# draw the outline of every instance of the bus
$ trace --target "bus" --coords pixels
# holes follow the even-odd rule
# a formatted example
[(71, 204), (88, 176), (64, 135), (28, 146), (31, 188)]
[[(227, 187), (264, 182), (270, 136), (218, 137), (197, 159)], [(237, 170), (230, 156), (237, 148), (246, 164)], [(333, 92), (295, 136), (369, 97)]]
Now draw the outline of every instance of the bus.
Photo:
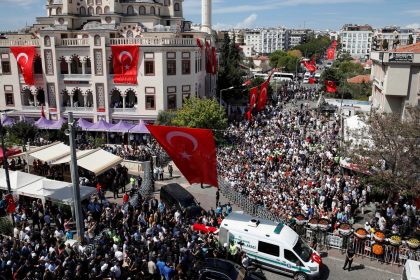
[(274, 72), (272, 76), (273, 80), (282, 82), (285, 81), (287, 82), (295, 80), (294, 79), (294, 74), (292, 73), (286, 73), (278, 72)]
[(261, 79), (267, 80), (269, 76), (267, 75), (269, 74), (259, 73), (255, 73), (254, 76), (254, 78), (263, 78)]

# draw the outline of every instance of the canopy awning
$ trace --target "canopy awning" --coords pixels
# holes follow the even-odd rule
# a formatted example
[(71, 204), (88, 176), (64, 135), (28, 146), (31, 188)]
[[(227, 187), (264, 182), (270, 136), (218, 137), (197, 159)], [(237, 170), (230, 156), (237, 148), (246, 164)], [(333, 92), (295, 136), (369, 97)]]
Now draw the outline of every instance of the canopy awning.
[[(68, 155), (52, 163), (52, 165), (56, 165), (70, 163), (71, 161), (71, 154)], [(95, 151), (96, 150), (81, 150), (76, 152), (76, 158), (78, 159), (82, 157)]]
[(97, 149), (96, 151), (87, 155), (83, 157), (78, 160), (78, 166), (86, 169), (92, 172), (96, 175), (99, 175), (103, 173), (116, 165), (121, 163), (123, 160), (122, 158), (114, 155), (101, 149)]
[(151, 133), (149, 131), (142, 120), (141, 122), (140, 120), (139, 124), (138, 124), (132, 128), (131, 128), (129, 132), (132, 133), (149, 134)]
[[(73, 205), (73, 191), (71, 183), (59, 181), (52, 180), (44, 178), (44, 179), (34, 182), (21, 188), (16, 191), (17, 194), (21, 195), (53, 201), (58, 202), (69, 205)], [(81, 200), (89, 198), (91, 194), (95, 192), (95, 188), (90, 187), (80, 186), (80, 196)]]
[(82, 118), (79, 118), (77, 122), (78, 127), (80, 127), (80, 129), (84, 130), (88, 130), (93, 124), (93, 123), (86, 120)]
[(49, 129), (61, 129), (64, 124), (67, 123), (67, 119), (66, 119), (62, 117), (61, 118), (53, 123), (49, 126)]
[(94, 131), (105, 132), (109, 130), (112, 126), (113, 125), (109, 123), (104, 120), (100, 120), (100, 121), (93, 124), (88, 130), (90, 131)]
[[(9, 171), (9, 175), (10, 181), (11, 191), (14, 192), (23, 187), (30, 184), (43, 179), (43, 177), (42, 177), (19, 171)], [(7, 185), (5, 171), (2, 167), (0, 170), (0, 189), (7, 190)]]
[(70, 154), (70, 147), (66, 145), (61, 142), (56, 142), (52, 144), (44, 146), (39, 148), (34, 151), (29, 151), (29, 156), (33, 157), (40, 160), (44, 162), (52, 162), (56, 160), (60, 159)]
[(135, 126), (134, 125), (127, 123), (122, 120), (121, 121), (114, 125), (109, 129), (109, 132), (119, 132), (126, 133), (131, 129)]
[(55, 124), (54, 123), (53, 121), (45, 118), (46, 117), (42, 117), (35, 122), (35, 126), (36, 126), (40, 129), (49, 129), (51, 125)]

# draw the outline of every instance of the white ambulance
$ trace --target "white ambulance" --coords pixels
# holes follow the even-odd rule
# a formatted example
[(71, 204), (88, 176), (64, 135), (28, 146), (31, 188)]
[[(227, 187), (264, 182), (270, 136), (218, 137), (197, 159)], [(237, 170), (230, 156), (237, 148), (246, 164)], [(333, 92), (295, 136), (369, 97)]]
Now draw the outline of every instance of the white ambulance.
[(273, 222), (265, 220), (259, 220), (249, 215), (239, 212), (232, 213), (222, 221), (219, 232), (219, 241), (222, 245), (226, 243), (230, 245), (232, 241), (244, 251), (245, 251), (254, 264), (275, 272), (283, 273), (293, 277), (298, 280), (317, 279), (320, 273), (320, 267), (322, 263), (320, 255), (312, 249), (300, 238), (296, 232), (286, 225), (282, 223), (277, 224)]

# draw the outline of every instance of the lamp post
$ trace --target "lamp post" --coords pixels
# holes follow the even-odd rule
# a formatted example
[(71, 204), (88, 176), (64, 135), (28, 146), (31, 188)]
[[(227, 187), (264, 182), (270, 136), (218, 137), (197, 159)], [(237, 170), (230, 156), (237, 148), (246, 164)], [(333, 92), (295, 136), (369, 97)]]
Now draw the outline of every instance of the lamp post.
[(82, 241), (84, 237), (84, 227), (82, 213), (80, 193), (79, 178), (78, 172), (76, 152), (75, 139), (75, 134), (73, 114), (72, 112), (68, 112), (68, 130), (66, 130), (66, 133), (69, 137), (71, 157), (71, 162), (70, 166), (73, 191), (73, 198), (74, 212), (78, 237), (79, 241)]
[(234, 89), (234, 87), (232, 86), (230, 87), (225, 89), (221, 89), (219, 93), (219, 102), (221, 108), (222, 106), (222, 102), (221, 104), (222, 100), (222, 92)]

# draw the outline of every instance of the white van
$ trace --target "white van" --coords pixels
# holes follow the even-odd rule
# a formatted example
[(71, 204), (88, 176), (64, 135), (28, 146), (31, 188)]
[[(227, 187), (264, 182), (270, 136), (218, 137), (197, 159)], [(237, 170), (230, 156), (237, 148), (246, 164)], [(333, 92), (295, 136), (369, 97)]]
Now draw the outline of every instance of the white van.
[(402, 280), (420, 280), (420, 262), (412, 260), (407, 260), (404, 267), (402, 278)]
[(265, 220), (258, 220), (249, 215), (244, 214), (237, 212), (232, 213), (222, 221), (219, 231), (219, 242), (222, 244), (233, 242), (242, 248), (254, 263), (264, 268), (277, 272), (286, 274), (300, 280), (315, 279), (319, 277), (321, 261), (320, 255), (312, 249), (300, 238), (296, 232), (286, 225), (282, 223), (277, 224), (273, 222)]

